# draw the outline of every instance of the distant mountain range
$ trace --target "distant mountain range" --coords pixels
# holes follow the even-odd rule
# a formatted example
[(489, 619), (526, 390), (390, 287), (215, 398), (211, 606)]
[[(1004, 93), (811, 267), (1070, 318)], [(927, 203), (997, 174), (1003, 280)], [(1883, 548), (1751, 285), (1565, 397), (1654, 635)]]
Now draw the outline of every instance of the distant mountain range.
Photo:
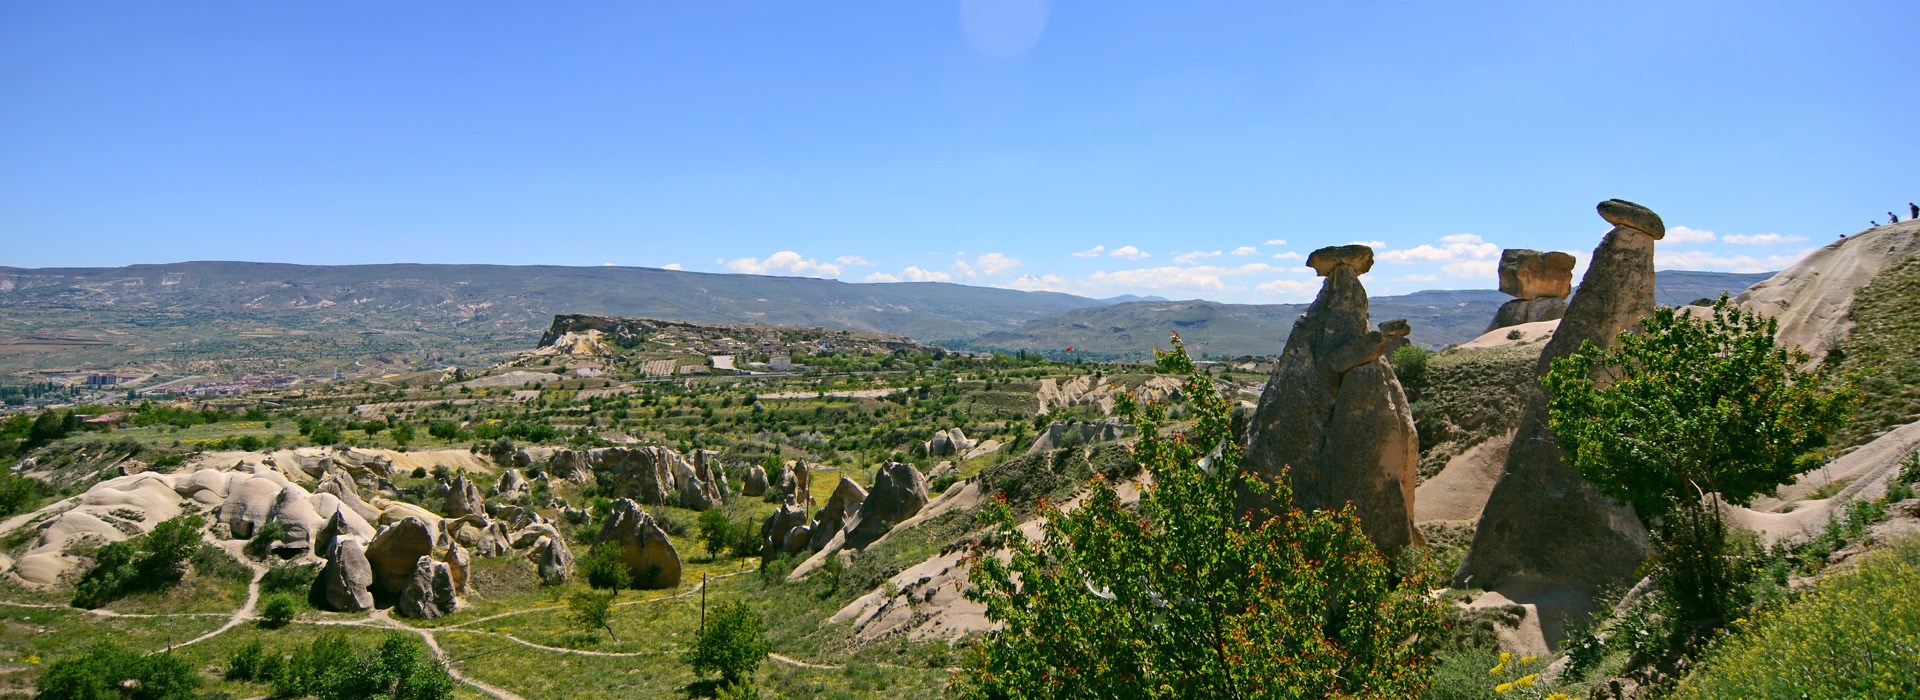
[[(0, 268), (0, 371), (133, 365), (170, 373), (310, 370), (315, 367), (376, 371), (530, 348), (558, 313), (602, 314), (719, 323), (761, 323), (884, 332), (957, 347), (1048, 350), (1066, 347), (1141, 357), (1176, 328), (1201, 351), (1216, 354), (1273, 353), (1303, 305), (1239, 305), (1127, 296), (1101, 300), (1053, 292), (1031, 292), (943, 283), (854, 284), (824, 279), (687, 272), (651, 268), (408, 264), (328, 266), (235, 262), (190, 262), (113, 268)], [(1410, 318), (1418, 342), (1436, 346), (1473, 337), (1505, 297), (1493, 291), (1432, 291), (1375, 300), (1374, 318)], [(1678, 303), (1742, 288), (1768, 275), (1661, 273), (1662, 303)]]

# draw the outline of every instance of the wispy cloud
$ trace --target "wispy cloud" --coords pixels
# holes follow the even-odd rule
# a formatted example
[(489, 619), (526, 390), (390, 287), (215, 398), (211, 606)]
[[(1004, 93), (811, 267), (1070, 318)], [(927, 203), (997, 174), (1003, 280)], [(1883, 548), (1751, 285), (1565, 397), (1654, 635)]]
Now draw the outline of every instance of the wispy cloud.
[(1675, 226), (1667, 229), (1662, 243), (1670, 245), (1712, 242), (1716, 239), (1716, 234), (1712, 231), (1695, 229), (1684, 226)]
[(1072, 253), (1073, 257), (1081, 257), (1085, 258), (1098, 257), (1105, 253), (1106, 249), (1105, 245), (1097, 245), (1091, 248)]
[(1283, 239), (1269, 239), (1264, 242), (1263, 245), (1270, 246), (1283, 246), (1287, 244), (1287, 241)]
[(1114, 249), (1106, 254), (1112, 257), (1120, 257), (1135, 260), (1150, 257), (1150, 254), (1132, 245), (1128, 245)]
[(1387, 251), (1379, 255), (1379, 259), (1386, 262), (1402, 263), (1423, 262), (1429, 263), (1497, 259), (1500, 253), (1499, 246), (1484, 241), (1480, 236), (1473, 234), (1453, 234), (1441, 238), (1438, 245), (1424, 244), (1411, 248)]
[(1790, 266), (1806, 255), (1807, 250), (1786, 254), (1762, 256), (1742, 255), (1728, 255), (1712, 251), (1696, 250), (1673, 251), (1655, 247), (1655, 261), (1657, 269), (1690, 270), (1707, 270), (1746, 273), (1778, 271)]
[(1807, 240), (1802, 236), (1792, 236), (1775, 233), (1767, 233), (1763, 234), (1729, 234), (1720, 239), (1727, 243), (1741, 245), (1773, 245), (1790, 242), (1799, 242)]
[(925, 269), (915, 266), (910, 266), (905, 268), (898, 274), (880, 272), (871, 273), (863, 279), (868, 282), (946, 282), (951, 280), (952, 276), (946, 272)]
[(1258, 254), (1258, 250), (1252, 246), (1240, 246), (1231, 251), (1231, 255), (1241, 257), (1250, 256)]
[(841, 265), (851, 267), (872, 267), (875, 263), (861, 256), (855, 255), (846, 255), (836, 258), (835, 262)]
[(1172, 259), (1175, 264), (1184, 265), (1192, 264), (1202, 259), (1218, 257), (1223, 255), (1222, 251), (1216, 250), (1214, 251), (1193, 251), (1177, 255)]
[(681, 263), (676, 262), (664, 265), (662, 269), (679, 271), (685, 269)]

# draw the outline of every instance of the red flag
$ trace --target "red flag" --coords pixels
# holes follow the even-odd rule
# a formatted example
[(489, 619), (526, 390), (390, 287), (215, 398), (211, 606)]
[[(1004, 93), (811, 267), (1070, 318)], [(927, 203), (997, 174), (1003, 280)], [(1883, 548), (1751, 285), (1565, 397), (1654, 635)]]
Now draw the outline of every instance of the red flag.
[(1073, 352), (1073, 347), (1069, 346), (1064, 350), (1067, 352)]

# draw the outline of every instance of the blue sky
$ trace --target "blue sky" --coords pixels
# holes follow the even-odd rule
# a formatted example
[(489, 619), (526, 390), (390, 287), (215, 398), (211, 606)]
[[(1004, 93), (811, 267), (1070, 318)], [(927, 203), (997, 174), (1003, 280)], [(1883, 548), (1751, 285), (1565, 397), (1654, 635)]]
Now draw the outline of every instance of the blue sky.
[(1245, 4), (971, 1), (790, 3), (51, 3), (4, 0), (0, 23), (0, 266), (102, 266), (212, 258), (315, 263), (436, 262), (645, 266), (823, 276), (855, 281), (927, 279), (1105, 295), (1128, 293), (1244, 301), (1300, 301), (1317, 286), (1299, 256), (1323, 245), (1374, 241), (1381, 261), (1367, 280), (1375, 293), (1494, 286), (1491, 263), (1503, 246), (1566, 249), (1584, 259), (1606, 228), (1591, 207), (1609, 196), (1645, 203), (1677, 229), (1660, 248), (1663, 268), (1769, 270), (1920, 197), (1920, 2), (1586, 2)]

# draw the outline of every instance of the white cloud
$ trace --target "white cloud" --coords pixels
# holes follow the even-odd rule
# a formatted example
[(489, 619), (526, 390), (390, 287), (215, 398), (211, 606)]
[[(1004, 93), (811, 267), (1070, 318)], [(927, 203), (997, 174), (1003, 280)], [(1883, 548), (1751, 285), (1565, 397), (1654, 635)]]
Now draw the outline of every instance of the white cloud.
[(1097, 245), (1089, 249), (1072, 253), (1073, 257), (1097, 257), (1103, 254), (1106, 250), (1105, 245)]
[(975, 259), (974, 266), (978, 268), (983, 275), (990, 276), (998, 276), (1006, 273), (1022, 265), (1022, 261), (998, 252), (983, 254)]
[(1316, 292), (1322, 283), (1317, 280), (1277, 279), (1256, 286), (1257, 291), (1270, 294), (1299, 294)]
[(1305, 256), (1296, 252), (1288, 251), (1275, 254), (1271, 256), (1273, 259), (1292, 260), (1302, 259)]
[(844, 266), (855, 267), (872, 267), (875, 263), (863, 257), (856, 255), (846, 255), (836, 258), (837, 263)]
[(1143, 251), (1131, 245), (1126, 245), (1106, 253), (1110, 256), (1117, 257), (1122, 257), (1135, 260), (1150, 257), (1150, 254)]
[(842, 274), (844, 270), (842, 266), (831, 263), (822, 263), (793, 251), (779, 251), (763, 260), (752, 258), (740, 258), (725, 262), (726, 269), (746, 274), (833, 277)]
[(1046, 275), (1038, 276), (1031, 274), (1025, 274), (1002, 285), (1007, 288), (1028, 291), (1044, 291), (1071, 292), (1068, 283), (1064, 278), (1054, 275)]
[(675, 262), (677, 263), (670, 263), (663, 266), (663, 269), (680, 271), (684, 269), (683, 264)]
[(1375, 240), (1373, 241), (1353, 241), (1349, 242), (1349, 245), (1365, 245), (1372, 248), (1383, 248), (1387, 245), (1382, 241)]
[(605, 267), (617, 267), (617, 264), (613, 262), (604, 262), (602, 266)]
[(1269, 239), (1264, 242), (1263, 245), (1270, 246), (1283, 246), (1287, 244), (1287, 241), (1283, 239)]
[(1442, 272), (1449, 277), (1460, 278), (1497, 278), (1498, 260), (1484, 259), (1482, 260), (1467, 260), (1449, 263), (1442, 267)]
[(1729, 234), (1720, 239), (1726, 243), (1742, 245), (1773, 245), (1788, 242), (1798, 242), (1806, 240), (1805, 237), (1785, 235), (1774, 233), (1767, 233), (1763, 234)]
[(1485, 276), (1497, 267), (1500, 256), (1500, 245), (1489, 244), (1474, 234), (1452, 234), (1452, 236), (1440, 236), (1440, 245), (1422, 244), (1380, 254), (1380, 260), (1389, 263), (1449, 263), (1441, 269), (1449, 276)]
[(1263, 263), (1251, 263), (1234, 267), (1208, 266), (1192, 266), (1188, 267), (1170, 266), (1124, 270), (1095, 272), (1084, 279), (1088, 284), (1103, 287), (1116, 287), (1128, 289), (1158, 289), (1223, 290), (1229, 288), (1222, 278), (1233, 276), (1274, 271), (1273, 266)]
[(1231, 253), (1232, 255), (1242, 257), (1256, 255), (1258, 252), (1256, 248), (1252, 246), (1241, 246), (1234, 249)]
[(1666, 244), (1681, 244), (1710, 242), (1716, 239), (1715, 232), (1695, 229), (1684, 226), (1676, 226), (1667, 229), (1662, 242)]
[(1779, 271), (1794, 264), (1809, 251), (1804, 250), (1789, 254), (1762, 256), (1740, 255), (1728, 255), (1702, 250), (1672, 251), (1656, 248), (1656, 268), (1675, 270), (1707, 270), (1744, 273)]
[(923, 269), (916, 266), (909, 266), (897, 274), (878, 272), (869, 274), (864, 279), (868, 282), (944, 282), (952, 280), (952, 276), (945, 272)]
[(1434, 282), (1440, 279), (1438, 276), (1429, 274), (1414, 274), (1394, 279), (1394, 281), (1409, 282)]
[(1214, 251), (1193, 251), (1177, 255), (1172, 259), (1175, 264), (1184, 265), (1190, 265), (1202, 259), (1217, 257), (1223, 255), (1222, 251), (1216, 250)]

